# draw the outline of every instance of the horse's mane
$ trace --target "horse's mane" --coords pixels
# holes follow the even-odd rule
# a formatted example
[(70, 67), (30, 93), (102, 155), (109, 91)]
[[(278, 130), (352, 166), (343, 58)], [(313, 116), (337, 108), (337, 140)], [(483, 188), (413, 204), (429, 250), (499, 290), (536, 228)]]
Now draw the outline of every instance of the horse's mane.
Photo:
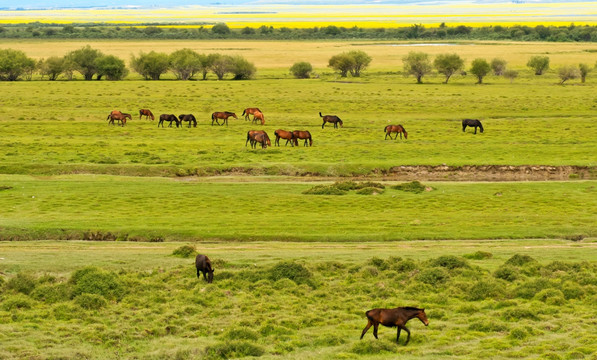
[(402, 307), (403, 309), (408, 310), (421, 310), (420, 308), (414, 307)]

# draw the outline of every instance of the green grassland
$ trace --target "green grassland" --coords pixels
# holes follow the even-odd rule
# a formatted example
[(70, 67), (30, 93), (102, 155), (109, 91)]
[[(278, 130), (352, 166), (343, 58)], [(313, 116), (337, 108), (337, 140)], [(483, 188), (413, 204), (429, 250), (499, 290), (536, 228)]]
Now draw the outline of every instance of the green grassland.
[[(593, 330), (597, 289), (597, 269), (594, 262), (595, 243), (556, 240), (502, 241), (443, 241), (368, 242), (363, 244), (263, 242), (250, 243), (218, 242), (201, 244), (200, 252), (209, 253), (214, 261), (216, 279), (212, 285), (196, 279), (191, 258), (181, 258), (171, 255), (182, 243), (138, 244), (115, 242), (0, 242), (0, 272), (18, 275), (0, 283), (0, 321), (1, 357), (7, 359), (117, 359), (218, 359), (257, 356), (264, 359), (334, 359), (455, 358), (459, 359), (492, 358), (594, 359), (597, 338)], [(370, 332), (360, 341), (359, 336), (366, 323), (364, 312), (370, 308), (404, 306), (424, 306), (431, 322), (427, 328), (416, 319), (407, 324), (413, 335), (408, 346), (394, 344), (396, 330), (380, 327), (378, 341)]]

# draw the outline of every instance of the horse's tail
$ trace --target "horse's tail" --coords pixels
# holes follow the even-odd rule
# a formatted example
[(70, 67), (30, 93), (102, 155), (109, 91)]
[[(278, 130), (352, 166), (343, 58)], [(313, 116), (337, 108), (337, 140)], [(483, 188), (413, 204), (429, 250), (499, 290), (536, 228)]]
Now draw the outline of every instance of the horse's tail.
[(388, 125), (384, 127), (384, 132), (387, 132), (387, 128), (391, 125)]
[(109, 114), (107, 118), (107, 120), (109, 120), (112, 114)]
[(319, 111), (319, 116), (322, 117), (323, 117), (322, 113), (320, 112)]
[(309, 143), (310, 146), (312, 146), (313, 142), (312, 137), (309, 131), (307, 131)]
[(240, 115), (243, 116), (244, 116), (246, 112), (247, 109), (243, 110), (243, 113)]
[(215, 113), (212, 113), (211, 117), (212, 121), (215, 120)]

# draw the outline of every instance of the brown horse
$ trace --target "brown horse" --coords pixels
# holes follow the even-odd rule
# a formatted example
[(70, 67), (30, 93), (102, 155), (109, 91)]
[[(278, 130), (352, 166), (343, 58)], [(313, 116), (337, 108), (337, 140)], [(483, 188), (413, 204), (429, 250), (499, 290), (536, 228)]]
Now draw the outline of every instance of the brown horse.
[(142, 116), (146, 116), (146, 121), (150, 116), (151, 118), (152, 122), (155, 118), (152, 112), (148, 109), (141, 109), (139, 110), (140, 118), (139, 118), (141, 121)]
[(259, 133), (254, 135), (253, 139), (251, 140), (251, 144), (252, 148), (256, 148), (258, 142), (259, 143), (260, 143), (263, 149), (267, 148), (267, 146), (271, 146), (271, 142), (267, 134), (268, 133), (262, 132), (264, 133)]
[(259, 120), (261, 121), (261, 125), (264, 125), (265, 123), (264, 116), (262, 112), (258, 111), (257, 111), (252, 114), (254, 115), (253, 122), (257, 122), (257, 120)]
[(280, 146), (279, 142), (280, 138), (285, 139), (287, 140), (285, 146), (290, 142), (292, 147), (294, 147), (294, 136), (293, 132), (284, 130), (283, 129), (279, 129), (274, 132), (274, 133), (276, 137), (275, 141), (275, 145)]
[(247, 143), (251, 142), (251, 145), (254, 139), (255, 135), (265, 133), (265, 131), (261, 130), (251, 130), (247, 132), (246, 144), (244, 145), (247, 146)]
[(184, 121), (188, 122), (188, 127), (190, 128), (193, 124), (193, 127), (197, 127), (197, 122), (195, 117), (191, 114), (182, 114), (177, 118), (179, 118), (181, 126)]
[[(298, 139), (304, 139), (304, 146), (312, 146), (313, 141), (311, 135), (309, 131), (304, 131), (294, 130), (293, 133), (295, 145), (298, 146)], [(309, 141), (309, 145), (307, 145), (307, 141)]]
[(163, 114), (159, 116), (161, 117), (160, 118), (158, 123), (158, 127), (163, 126), (164, 121), (169, 121), (169, 126), (167, 127), (172, 127), (172, 122), (175, 122), (177, 129), (179, 126), (179, 119), (173, 114)]
[(245, 119), (246, 121), (250, 119), (249, 116), (250, 115), (254, 115), (255, 112), (261, 112), (261, 110), (257, 108), (246, 108), (241, 115), (241, 116), (245, 116)]
[[(206, 255), (202, 255), (200, 254), (196, 256), (195, 264), (197, 271), (197, 277), (199, 278), (200, 277), (200, 273), (202, 273), (204, 278), (208, 283), (212, 283), (213, 279), (213, 275), (214, 271), (210, 260)], [(206, 274), (208, 274), (207, 278)]]
[[(224, 122), (228, 127), (228, 118), (232, 116), (236, 119), (237, 119), (237, 115), (235, 113), (226, 111), (224, 112), (214, 112), (211, 117), (212, 119), (212, 125), (213, 127), (214, 123), (215, 120), (216, 124), (220, 125), (224, 125)], [(218, 119), (223, 119), (223, 123), (221, 124), (218, 121)]]
[(132, 117), (130, 114), (122, 113), (121, 112), (117, 110), (113, 110), (108, 116), (107, 118), (109, 126), (110, 124), (114, 126), (114, 120), (118, 120), (119, 125), (123, 126), (127, 124), (126, 123), (127, 118), (132, 121)]
[(384, 128), (384, 132), (386, 132), (385, 140), (389, 136), (391, 140), (391, 133), (396, 133), (394, 140), (397, 139), (398, 135), (400, 135), (401, 140), (402, 138), (402, 134), (404, 134), (404, 138), (407, 139), (408, 134), (407, 133), (403, 126), (399, 124), (400, 125), (388, 125)]
[(374, 328), (373, 333), (375, 338), (378, 339), (377, 333), (379, 324), (388, 327), (397, 327), (397, 335), (396, 342), (398, 343), (400, 333), (402, 329), (406, 331), (408, 335), (405, 345), (410, 341), (410, 330), (404, 326), (411, 319), (417, 317), (425, 326), (429, 326), (429, 322), (423, 309), (421, 309), (414, 307), (398, 307), (393, 309), (373, 309), (366, 312), (366, 315), (368, 322), (361, 335), (360, 339), (362, 339), (365, 334), (372, 325)]
[(334, 128), (338, 128), (338, 124), (341, 126), (339, 127), (343, 127), (343, 123), (341, 119), (338, 116), (334, 115), (322, 115), (320, 111), (319, 113), (320, 117), (322, 117), (323, 121), (322, 128), (323, 129), (326, 123), (327, 122), (332, 123), (334, 124)]

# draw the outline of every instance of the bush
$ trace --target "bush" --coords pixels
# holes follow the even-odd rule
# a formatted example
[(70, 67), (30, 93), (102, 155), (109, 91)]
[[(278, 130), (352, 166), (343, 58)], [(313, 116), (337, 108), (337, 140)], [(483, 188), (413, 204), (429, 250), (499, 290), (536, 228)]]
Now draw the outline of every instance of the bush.
[(42, 301), (49, 304), (70, 300), (72, 296), (72, 287), (67, 284), (54, 284), (48, 285), (39, 286), (32, 291), (30, 296), (38, 301)]
[(288, 262), (281, 262), (275, 265), (270, 269), (269, 274), (269, 280), (275, 281), (286, 278), (291, 280), (298, 284), (306, 284), (311, 285), (311, 279), (312, 275), (310, 271), (302, 265), (294, 262), (286, 261)]
[(13, 277), (9, 280), (6, 285), (7, 289), (16, 291), (27, 295), (31, 293), (35, 287), (35, 281), (33, 277), (26, 274), (20, 273)]
[(124, 286), (118, 278), (117, 274), (102, 271), (102, 270), (92, 267), (88, 267), (77, 271), (72, 275), (70, 282), (74, 284), (73, 295), (88, 294), (94, 294), (103, 296), (103, 298), (120, 300), (124, 295), (126, 291)]
[(431, 285), (436, 286), (444, 283), (449, 277), (447, 271), (442, 268), (430, 268), (422, 270), (417, 276), (417, 279), (422, 282)]
[(220, 343), (207, 347), (204, 352), (204, 358), (208, 360), (213, 359), (225, 359), (245, 357), (251, 356), (258, 357), (265, 353), (264, 349), (248, 341), (228, 341), (224, 343)]
[(514, 281), (519, 278), (519, 273), (517, 269), (512, 266), (506, 265), (504, 265), (496, 270), (494, 273), (494, 277), (505, 280), (510, 282)]
[(541, 301), (549, 305), (563, 305), (566, 301), (564, 295), (561, 290), (555, 289), (544, 289), (537, 293), (534, 297), (534, 299)]
[(414, 270), (417, 269), (417, 265), (414, 261), (410, 259), (405, 259), (407, 260), (401, 260), (391, 264), (391, 269), (392, 269), (398, 272), (409, 272)]
[(438, 266), (446, 268), (451, 270), (458, 268), (468, 268), (469, 266), (467, 262), (461, 258), (451, 255), (444, 255), (430, 261), (432, 266)]
[(542, 75), (545, 71), (549, 69), (549, 66), (550, 60), (548, 56), (532, 56), (527, 63), (527, 66), (533, 69), (535, 73), (535, 75)]
[(385, 190), (374, 187), (366, 187), (356, 191), (356, 194), (363, 195), (375, 195), (382, 194), (384, 191)]
[(189, 245), (185, 245), (178, 248), (173, 251), (172, 255), (175, 256), (183, 258), (187, 258), (191, 257), (196, 256), (197, 253), (195, 247)]
[(313, 69), (311, 64), (307, 62), (297, 62), (290, 68), (290, 72), (295, 78), (302, 79), (310, 78), (310, 73), (311, 73)]
[(471, 254), (467, 254), (463, 255), (463, 257), (468, 259), (475, 260), (480, 260), (489, 259), (493, 257), (493, 254), (489, 252), (482, 251), (478, 251), (476, 252)]
[(391, 187), (392, 189), (404, 191), (408, 192), (419, 193), (425, 191), (425, 186), (418, 181), (412, 181), (412, 182), (400, 184)]
[(241, 56), (230, 56), (229, 70), (232, 74), (234, 80), (247, 80), (253, 78), (257, 70), (254, 64), (250, 62)]
[(482, 300), (490, 298), (496, 298), (503, 294), (505, 290), (502, 285), (493, 281), (486, 281), (482, 280), (477, 282), (469, 289), (468, 296), (469, 300), (477, 301), (478, 300)]
[(20, 294), (16, 294), (18, 295), (11, 296), (5, 299), (2, 303), (2, 308), (7, 311), (10, 311), (16, 309), (30, 309), (32, 306), (30, 299), (24, 295)]
[(253, 330), (245, 327), (240, 328), (235, 328), (229, 329), (221, 336), (228, 340), (250, 340), (255, 341), (259, 339), (259, 334)]
[(585, 294), (585, 292), (581, 286), (579, 284), (571, 282), (565, 282), (562, 287), (561, 290), (565, 298), (569, 300), (570, 299), (578, 299), (582, 298)]
[(546, 279), (535, 279), (521, 284), (520, 286), (515, 289), (515, 295), (520, 298), (529, 299), (533, 298), (537, 293), (543, 290), (551, 287), (551, 283)]
[(20, 78), (24, 74), (30, 73), (34, 72), (36, 61), (30, 58), (21, 50), (5, 49), (0, 49), (0, 80), (14, 81)]
[(341, 190), (334, 186), (321, 185), (317, 185), (309, 189), (302, 192), (303, 194), (312, 195), (345, 195), (346, 191)]
[(88, 310), (98, 310), (106, 305), (106, 300), (101, 295), (84, 293), (78, 296), (73, 301), (82, 308)]
[(374, 257), (367, 262), (367, 264), (373, 266), (378, 269), (383, 271), (384, 270), (388, 269), (388, 263), (384, 260), (380, 258)]
[(523, 266), (530, 263), (538, 263), (535, 259), (530, 256), (526, 255), (515, 254), (505, 262), (506, 265), (510, 265), (518, 267)]

